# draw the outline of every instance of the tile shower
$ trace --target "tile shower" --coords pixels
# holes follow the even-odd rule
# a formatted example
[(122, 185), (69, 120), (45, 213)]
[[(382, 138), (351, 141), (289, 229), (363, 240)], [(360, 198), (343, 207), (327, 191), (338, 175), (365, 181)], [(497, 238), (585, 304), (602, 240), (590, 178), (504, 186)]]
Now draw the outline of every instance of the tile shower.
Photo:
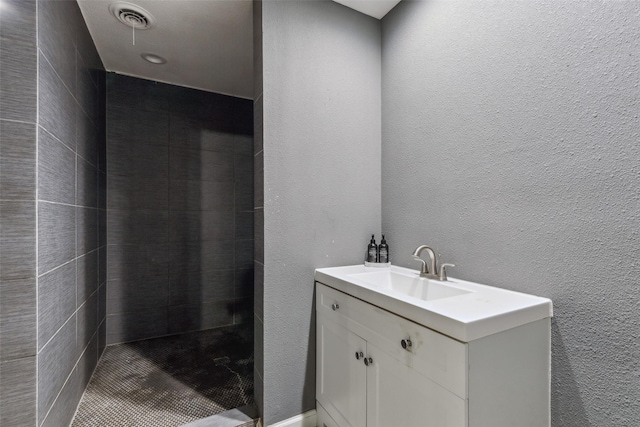
[(252, 324), (253, 299), (253, 122), (251, 101), (106, 73), (75, 1), (7, 1), (1, 17), (0, 62), (0, 315), (0, 424), (16, 426), (67, 426), (106, 345), (220, 327)]

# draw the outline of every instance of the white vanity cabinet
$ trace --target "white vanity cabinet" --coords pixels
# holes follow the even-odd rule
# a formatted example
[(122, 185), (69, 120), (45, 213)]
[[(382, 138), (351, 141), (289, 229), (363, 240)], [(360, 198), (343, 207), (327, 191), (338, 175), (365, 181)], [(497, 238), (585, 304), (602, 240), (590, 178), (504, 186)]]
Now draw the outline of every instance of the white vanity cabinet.
[(465, 343), (454, 339), (316, 281), (317, 345), (317, 384), (316, 388), (318, 427), (482, 427), (549, 426), (550, 320), (546, 318)]

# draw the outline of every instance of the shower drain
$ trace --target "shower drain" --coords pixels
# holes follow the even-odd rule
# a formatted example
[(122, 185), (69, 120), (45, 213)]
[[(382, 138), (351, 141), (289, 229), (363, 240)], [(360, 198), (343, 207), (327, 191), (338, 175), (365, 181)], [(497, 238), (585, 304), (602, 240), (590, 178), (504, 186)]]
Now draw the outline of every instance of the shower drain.
[(152, 15), (144, 9), (131, 3), (125, 2), (118, 2), (110, 5), (109, 9), (111, 12), (119, 21), (128, 26), (140, 30), (145, 30), (153, 28), (156, 22)]

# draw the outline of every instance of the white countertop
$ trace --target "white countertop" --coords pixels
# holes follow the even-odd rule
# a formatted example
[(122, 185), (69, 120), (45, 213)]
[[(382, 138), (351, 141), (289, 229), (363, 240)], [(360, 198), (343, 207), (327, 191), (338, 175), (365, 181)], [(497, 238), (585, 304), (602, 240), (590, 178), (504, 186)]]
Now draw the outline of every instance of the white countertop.
[[(316, 269), (315, 280), (343, 292), (401, 316), (463, 342), (467, 342), (538, 320), (553, 316), (552, 301), (549, 299), (457, 279), (451, 277), (445, 282), (438, 282), (469, 292), (459, 295), (426, 301), (368, 283), (352, 275), (382, 270), (380, 268), (361, 265)], [(418, 271), (395, 266), (386, 267), (387, 271), (418, 278)]]

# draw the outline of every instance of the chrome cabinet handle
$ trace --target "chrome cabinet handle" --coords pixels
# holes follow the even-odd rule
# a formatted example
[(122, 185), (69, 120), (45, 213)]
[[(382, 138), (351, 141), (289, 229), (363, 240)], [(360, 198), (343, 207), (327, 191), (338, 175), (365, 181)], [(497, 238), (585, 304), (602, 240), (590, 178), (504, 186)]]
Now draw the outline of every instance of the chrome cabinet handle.
[(364, 356), (363, 352), (356, 352), (355, 355), (356, 360), (360, 360), (360, 358), (364, 357)]
[(403, 339), (402, 341), (401, 339), (401, 344), (402, 348), (408, 351), (411, 351), (412, 343), (410, 339)]
[(335, 311), (339, 309), (339, 304), (337, 303), (333, 303), (331, 307), (333, 311)]
[(369, 357), (364, 359), (364, 364), (367, 366), (369, 366), (373, 364), (373, 361), (371, 357)]

